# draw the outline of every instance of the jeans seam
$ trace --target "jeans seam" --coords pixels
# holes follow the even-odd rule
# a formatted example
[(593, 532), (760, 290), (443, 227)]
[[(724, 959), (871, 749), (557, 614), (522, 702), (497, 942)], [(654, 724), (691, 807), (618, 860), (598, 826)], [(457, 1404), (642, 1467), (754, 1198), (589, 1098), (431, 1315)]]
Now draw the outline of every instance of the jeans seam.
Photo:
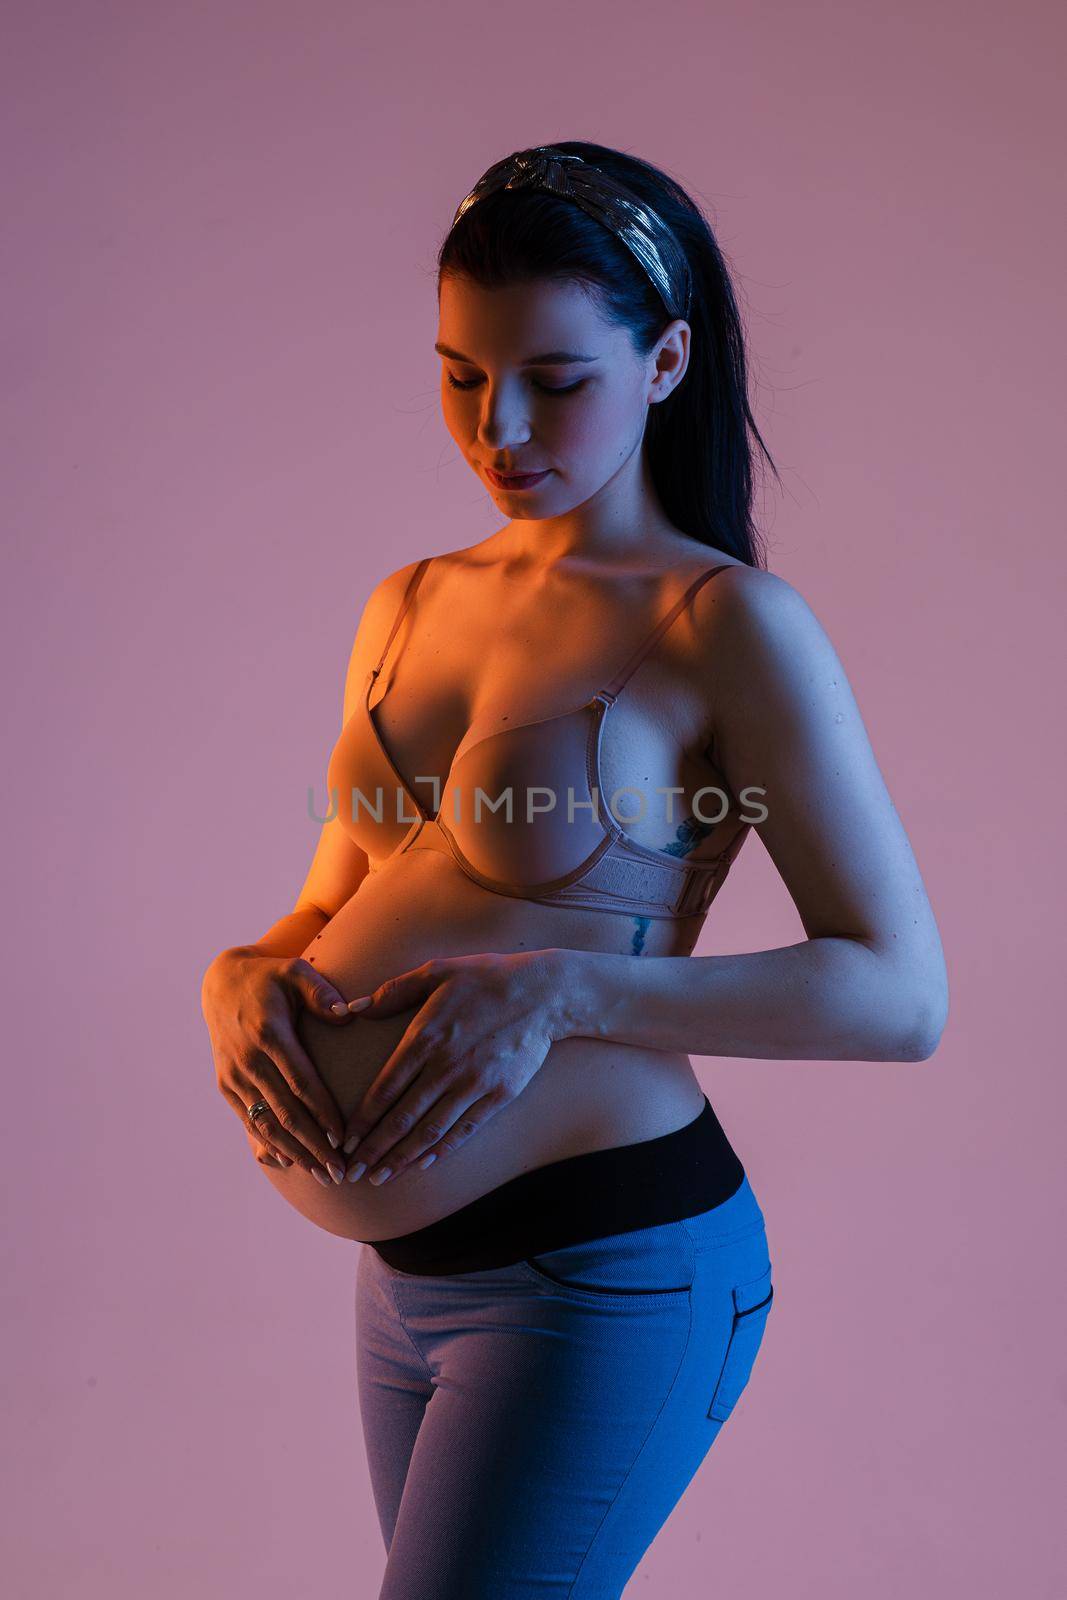
[(417, 1359), (425, 1370), (427, 1375), (432, 1381), (433, 1375), (431, 1368), (417, 1345), (404, 1319), (404, 1314), (396, 1290), (396, 1284), (391, 1282), (388, 1286), (393, 1304), (396, 1311), (401, 1330), (412, 1349)]
[(567, 1591), (568, 1600), (573, 1596), (583, 1569), (591, 1554), (598, 1538), (622, 1492), (633, 1473), (665, 1408), (674, 1392), (692, 1341), (693, 1317), (693, 1305), (691, 1297), (689, 1301), (689, 1316), (686, 1337), (675, 1372), (667, 1391), (640, 1444), (626, 1472), (595, 1530)]
[(701, 1242), (693, 1239), (694, 1246), (698, 1256), (708, 1255), (726, 1246), (737, 1243), (765, 1231), (765, 1221), (761, 1221), (730, 1233), (725, 1233)]

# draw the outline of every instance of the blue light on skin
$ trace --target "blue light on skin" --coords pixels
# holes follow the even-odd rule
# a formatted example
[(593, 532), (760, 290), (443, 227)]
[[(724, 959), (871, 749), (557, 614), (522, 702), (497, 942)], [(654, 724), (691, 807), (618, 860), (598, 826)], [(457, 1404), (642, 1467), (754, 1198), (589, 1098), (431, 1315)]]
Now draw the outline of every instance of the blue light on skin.
[[(712, 831), (712, 825), (702, 822), (692, 815), (679, 825), (674, 839), (663, 847), (663, 853), (680, 857), (686, 855), (708, 834)], [(645, 938), (651, 919), (647, 917), (637, 917), (635, 921), (636, 925), (630, 952), (636, 955), (643, 953)]]

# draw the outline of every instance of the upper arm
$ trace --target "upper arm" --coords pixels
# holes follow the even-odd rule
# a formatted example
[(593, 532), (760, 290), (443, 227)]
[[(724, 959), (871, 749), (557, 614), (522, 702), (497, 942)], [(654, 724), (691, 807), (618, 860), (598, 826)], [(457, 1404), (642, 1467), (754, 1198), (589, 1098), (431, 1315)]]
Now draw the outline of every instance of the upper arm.
[[(343, 829), (339, 814), (322, 824), (310, 868), (296, 900), (293, 910), (314, 906), (332, 918), (355, 893), (370, 870), (368, 856)], [(346, 670), (343, 696), (342, 728), (350, 718), (364, 689), (367, 673), (376, 664), (414, 566), (413, 562), (386, 577), (374, 588), (360, 615)]]
[(804, 599), (789, 583), (772, 573), (745, 567), (727, 575), (717, 600), (715, 638), (714, 759), (741, 804), (746, 786), (767, 791), (753, 798), (767, 808), (766, 820), (754, 823), (793, 901), (808, 937), (839, 936), (858, 940), (894, 964), (900, 980), (930, 1014), (942, 1020), (947, 1004), (947, 982), (940, 938), (913, 852), (878, 766), (851, 687), (833, 645)]

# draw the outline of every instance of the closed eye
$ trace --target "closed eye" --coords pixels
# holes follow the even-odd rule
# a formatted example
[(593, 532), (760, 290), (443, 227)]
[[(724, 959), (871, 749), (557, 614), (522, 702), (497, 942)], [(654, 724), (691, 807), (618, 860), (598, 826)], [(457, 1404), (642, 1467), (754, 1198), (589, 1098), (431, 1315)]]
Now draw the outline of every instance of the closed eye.
[[(535, 388), (544, 393), (557, 395), (570, 394), (575, 392), (584, 387), (588, 380), (582, 379), (570, 385), (564, 386), (551, 386), (540, 383), (536, 380), (531, 380)], [(481, 380), (460, 381), (451, 374), (446, 372), (446, 377), (449, 384), (453, 389), (464, 391), (473, 389)]]

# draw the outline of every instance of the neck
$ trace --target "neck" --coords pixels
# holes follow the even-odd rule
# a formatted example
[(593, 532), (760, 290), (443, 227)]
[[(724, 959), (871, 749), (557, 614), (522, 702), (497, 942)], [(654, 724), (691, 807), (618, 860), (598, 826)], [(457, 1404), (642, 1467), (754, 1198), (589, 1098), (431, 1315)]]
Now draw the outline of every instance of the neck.
[(558, 516), (514, 520), (499, 533), (502, 544), (517, 560), (549, 568), (564, 564), (603, 567), (639, 567), (682, 560), (695, 549), (697, 541), (669, 523), (655, 489), (644, 453), (638, 446), (605, 484), (579, 506)]

